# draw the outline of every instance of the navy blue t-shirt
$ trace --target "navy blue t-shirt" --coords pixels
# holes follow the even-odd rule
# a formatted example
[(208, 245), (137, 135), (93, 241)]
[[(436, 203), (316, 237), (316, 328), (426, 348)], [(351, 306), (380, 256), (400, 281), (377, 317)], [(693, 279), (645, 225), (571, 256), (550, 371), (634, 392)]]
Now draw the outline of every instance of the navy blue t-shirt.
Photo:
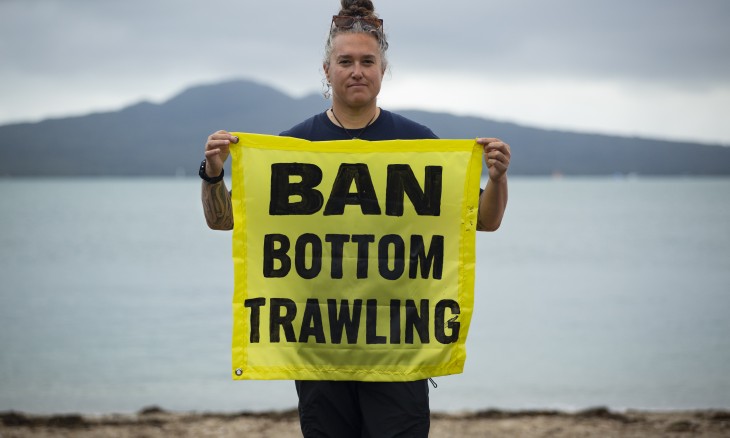
[[(397, 114), (381, 109), (380, 116), (369, 126), (362, 133), (359, 138), (370, 141), (396, 140), (433, 139), (439, 138), (429, 128)], [(281, 136), (287, 136), (312, 141), (350, 140), (353, 138), (344, 129), (334, 124), (329, 118), (325, 111), (312, 117), (279, 134)], [(348, 130), (357, 135), (361, 130)], [(480, 188), (480, 195), (484, 190)]]
[[(381, 109), (380, 116), (370, 125), (366, 128), (358, 138), (370, 141), (393, 140), (432, 139), (438, 138), (429, 128), (397, 114)], [(312, 117), (281, 133), (280, 136), (288, 136), (313, 141), (351, 140), (352, 136), (342, 128), (334, 124), (329, 118), (325, 111)], [(360, 128), (347, 130), (352, 134), (359, 134)]]

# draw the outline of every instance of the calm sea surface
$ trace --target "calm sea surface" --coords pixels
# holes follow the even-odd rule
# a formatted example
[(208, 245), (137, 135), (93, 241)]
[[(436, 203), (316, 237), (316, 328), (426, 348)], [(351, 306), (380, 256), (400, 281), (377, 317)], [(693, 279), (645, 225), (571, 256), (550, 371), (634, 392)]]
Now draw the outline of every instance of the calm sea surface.
[[(433, 410), (550, 408), (573, 409), (602, 405), (617, 409), (730, 408), (730, 179), (511, 179), (510, 203), (503, 227), (498, 232), (478, 234), (476, 307), (468, 341), (468, 361), (463, 375), (437, 378), (438, 388), (430, 390)], [(150, 404), (176, 410), (219, 411), (285, 409), (297, 406), (293, 382), (234, 382), (229, 378), (232, 272), (230, 233), (207, 230), (199, 201), (199, 181), (192, 179), (22, 179), (0, 181), (0, 409), (33, 412), (132, 412)]]

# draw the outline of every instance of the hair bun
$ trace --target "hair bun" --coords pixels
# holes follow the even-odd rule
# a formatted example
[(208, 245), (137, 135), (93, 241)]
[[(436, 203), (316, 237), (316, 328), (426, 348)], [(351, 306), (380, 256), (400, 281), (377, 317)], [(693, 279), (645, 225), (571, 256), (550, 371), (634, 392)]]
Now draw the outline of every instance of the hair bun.
[(361, 16), (365, 17), (374, 15), (375, 8), (371, 0), (341, 0), (341, 9), (339, 13), (340, 15), (355, 16)]

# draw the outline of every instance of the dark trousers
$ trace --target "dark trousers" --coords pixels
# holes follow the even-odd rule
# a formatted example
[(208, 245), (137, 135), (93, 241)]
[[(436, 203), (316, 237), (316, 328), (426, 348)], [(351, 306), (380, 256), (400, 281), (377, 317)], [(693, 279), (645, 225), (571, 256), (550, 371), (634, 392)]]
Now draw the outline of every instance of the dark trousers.
[(370, 382), (348, 381), (295, 381), (296, 387), (299, 398), (299, 408), (300, 424), (304, 437), (357, 438), (418, 437), (427, 437), (430, 429), (429, 391), (427, 379), (409, 382)]

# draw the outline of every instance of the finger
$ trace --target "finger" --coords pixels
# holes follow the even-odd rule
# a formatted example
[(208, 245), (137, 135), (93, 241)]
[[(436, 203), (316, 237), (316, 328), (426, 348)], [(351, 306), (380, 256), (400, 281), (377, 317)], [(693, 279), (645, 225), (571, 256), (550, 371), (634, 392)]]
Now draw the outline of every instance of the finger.
[(508, 144), (500, 141), (495, 141), (497, 142), (491, 142), (485, 145), (484, 146), (485, 151), (494, 150), (508, 151), (510, 148)]
[(238, 141), (238, 137), (232, 135), (226, 131), (217, 131), (217, 132), (213, 134), (208, 137), (209, 140), (227, 140), (233, 143), (237, 143)]
[(228, 149), (231, 142), (228, 140), (209, 140), (206, 145), (206, 150), (217, 149), (221, 150), (223, 149), (227, 150)]
[(504, 161), (499, 158), (490, 158), (486, 160), (487, 166), (490, 167), (496, 165), (502, 165), (506, 164), (506, 161)]
[(230, 143), (236, 143), (238, 142), (238, 138), (233, 136), (227, 135), (213, 135), (208, 138), (208, 142), (217, 141), (224, 141)]
[(486, 138), (477, 138), (476, 141), (477, 143), (485, 146), (490, 143), (496, 142), (500, 142), (502, 141), (497, 138), (488, 138), (484, 137)]
[(489, 170), (490, 175), (499, 177), (501, 175), (506, 174), (508, 167), (508, 165), (497, 160), (490, 160), (486, 163)]
[(508, 163), (506, 163), (502, 161), (494, 159), (491, 159), (487, 161), (487, 167), (491, 169), (491, 168), (495, 168), (502, 171), (506, 171), (508, 167)]
[(206, 150), (204, 153), (206, 158), (210, 158), (214, 156), (218, 155), (222, 152), (221, 151), (220, 149), (209, 149), (211, 150)]
[(508, 145), (503, 145), (505, 146), (486, 147), (484, 152), (485, 158), (491, 158), (504, 157), (507, 161), (511, 158), (511, 153)]
[(476, 138), (477, 143), (482, 145), (486, 153), (488, 150), (497, 149), (504, 151), (509, 151), (509, 145), (497, 138)]
[(508, 153), (506, 154), (501, 151), (497, 150), (493, 150), (485, 154), (488, 160), (489, 159), (496, 159), (503, 162), (508, 162), (510, 158), (510, 156)]

